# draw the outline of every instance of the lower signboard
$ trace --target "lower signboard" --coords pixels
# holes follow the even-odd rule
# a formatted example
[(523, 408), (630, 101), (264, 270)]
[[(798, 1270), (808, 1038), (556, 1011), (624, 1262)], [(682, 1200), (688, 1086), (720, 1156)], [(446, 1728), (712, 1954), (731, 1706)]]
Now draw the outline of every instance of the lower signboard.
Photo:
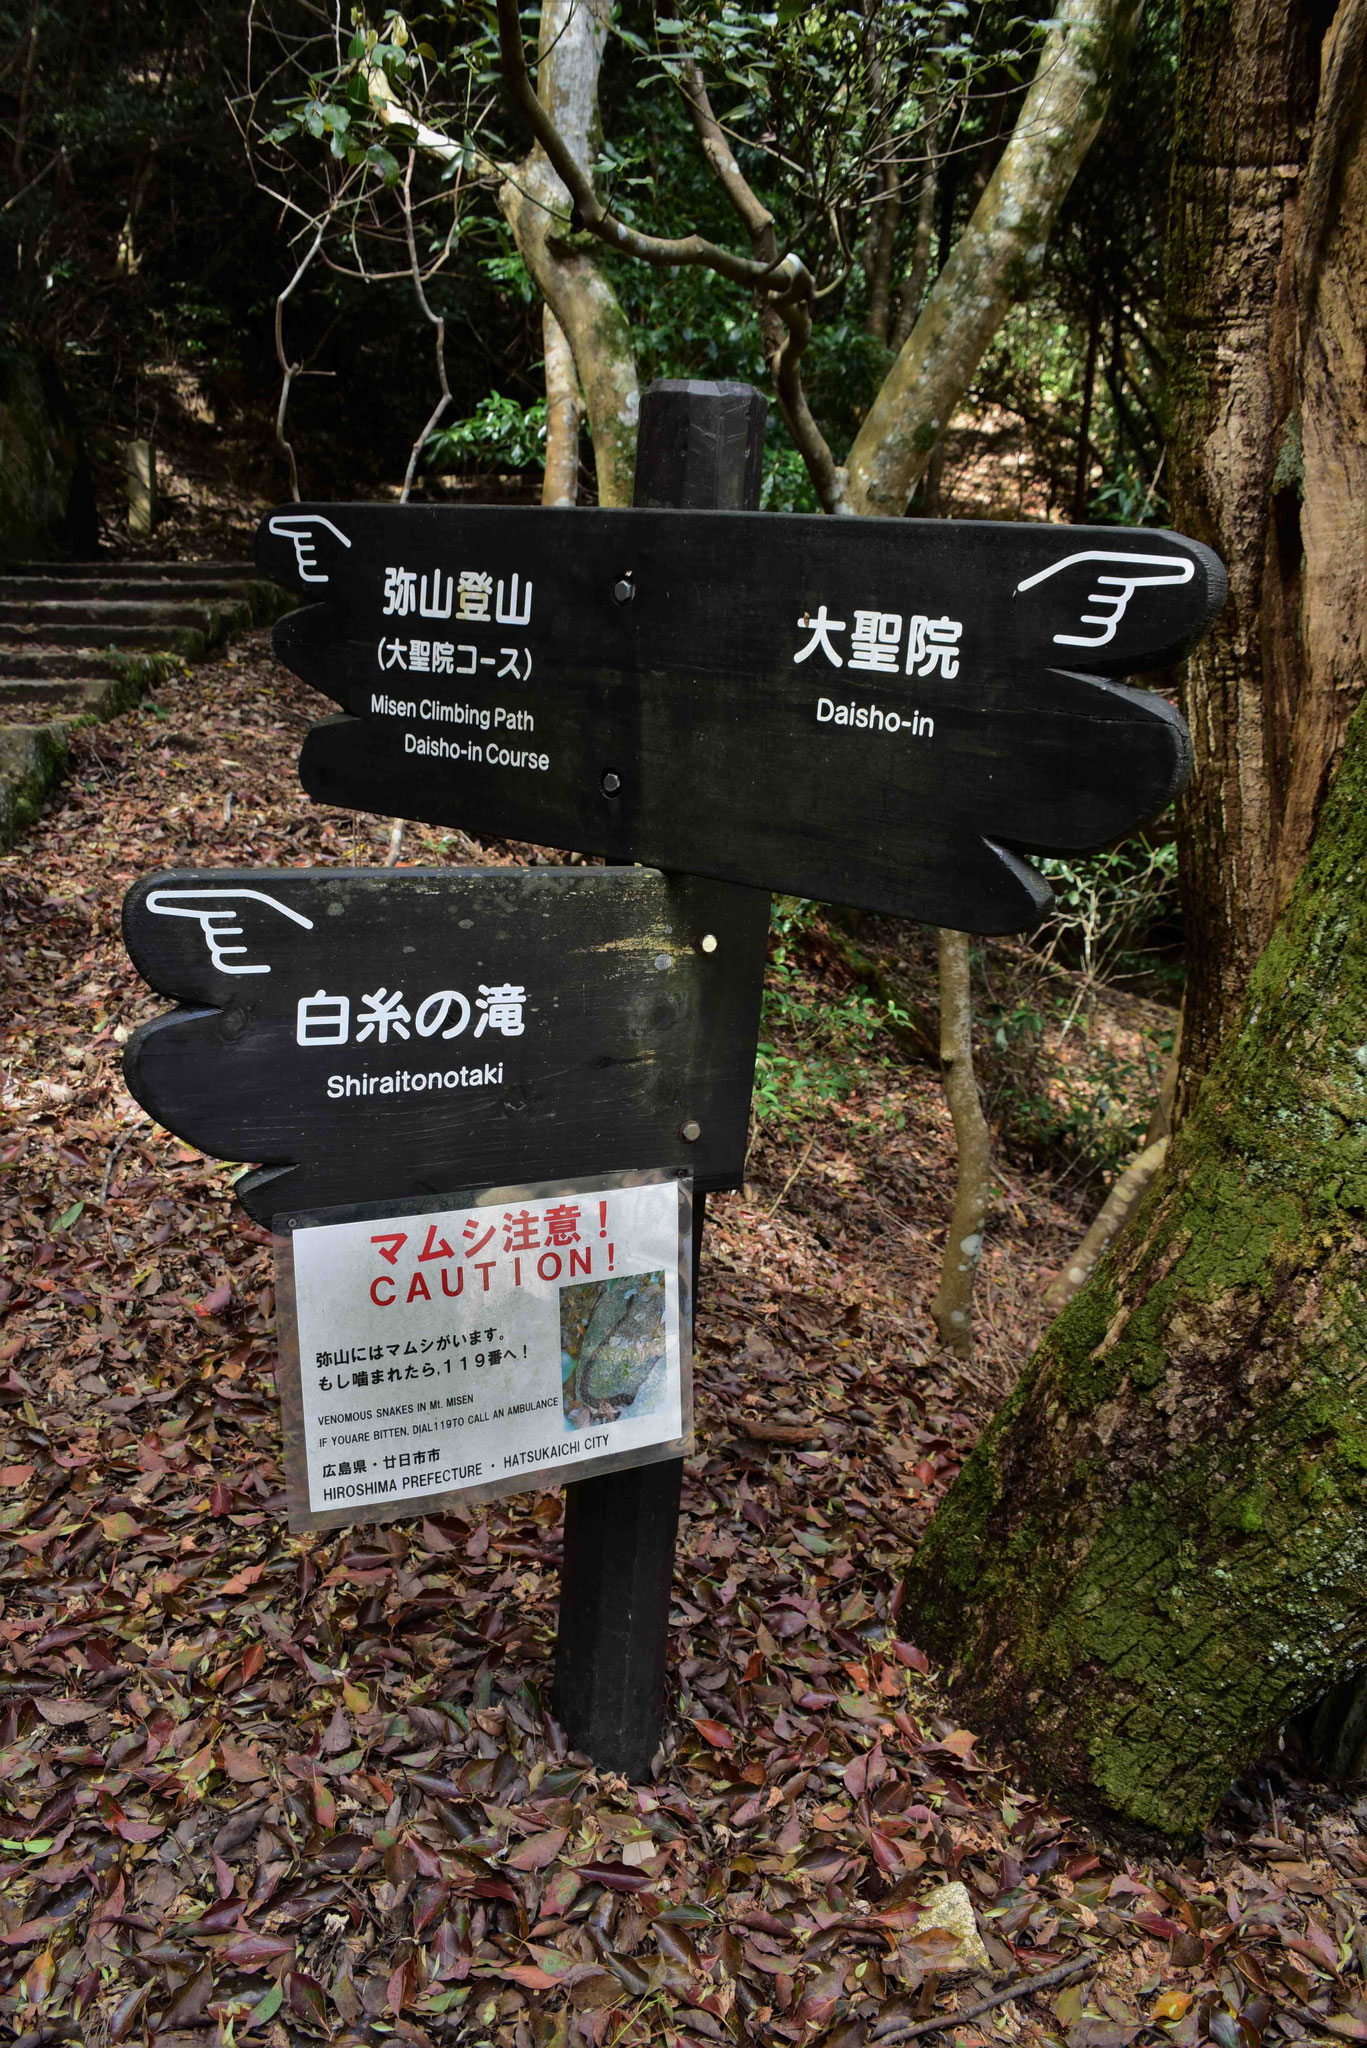
[(145, 876), (129, 890), (122, 913), (127, 947), (140, 974), (180, 1007), (139, 1027), (123, 1060), (129, 1092), (157, 1121), (214, 1157), (262, 1164), (235, 1182), (237, 1200), (258, 1220), (354, 1201), (436, 1201), (446, 1189), (621, 1170), (642, 1159), (687, 1171), (700, 1192), (737, 1185), (743, 1177), (769, 912), (763, 892), (643, 868), (180, 870)]
[(277, 1219), (277, 1298), (290, 1528), (332, 1527), (429, 1513), (457, 1499), (486, 1498), (686, 1454), (691, 1434), (691, 1180), (687, 1174), (653, 1169), (326, 1210)]

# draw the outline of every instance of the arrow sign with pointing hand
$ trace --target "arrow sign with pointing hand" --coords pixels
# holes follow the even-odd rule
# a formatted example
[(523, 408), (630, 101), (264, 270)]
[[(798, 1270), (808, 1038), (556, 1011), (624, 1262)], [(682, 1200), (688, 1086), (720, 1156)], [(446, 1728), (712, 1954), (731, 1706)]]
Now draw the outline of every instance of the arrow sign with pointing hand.
[(126, 947), (143, 978), (182, 1006), (136, 1031), (124, 1054), (129, 1091), (160, 1123), (212, 1155), (264, 1164), (235, 1183), (238, 1200), (262, 1222), (285, 1210), (632, 1168), (643, 1160), (690, 1172), (699, 1191), (737, 1183), (743, 1174), (768, 912), (766, 895), (688, 876), (578, 866), (560, 869), (179, 871), (144, 877), (129, 890), (122, 913)]
[(305, 788), (319, 800), (903, 914), (972, 931), (1013, 930), (1038, 921), (1050, 892), (1021, 853), (1075, 853), (1107, 844), (1169, 805), (1189, 774), (1190, 746), (1182, 719), (1161, 698), (1112, 679), (1171, 661), (1202, 635), (1225, 598), (1225, 572), (1208, 548), (1166, 531), (693, 512), (331, 505), (271, 513), (257, 532), (256, 558), (264, 572), (320, 601), (281, 620), (273, 639), (281, 659), (346, 711), (307, 735), (299, 768)]

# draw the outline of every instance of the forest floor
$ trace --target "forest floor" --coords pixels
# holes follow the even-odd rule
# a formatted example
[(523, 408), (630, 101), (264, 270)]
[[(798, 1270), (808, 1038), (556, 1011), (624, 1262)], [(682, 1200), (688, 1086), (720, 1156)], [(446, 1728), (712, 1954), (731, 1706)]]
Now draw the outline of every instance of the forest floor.
[[(1173, 2043), (1366, 2040), (1363, 1803), (1301, 1780), (1283, 1755), (1236, 1787), (1203, 1842), (1148, 1854), (1081, 1826), (957, 1721), (918, 1648), (898, 1634), (899, 1567), (1042, 1327), (1041, 1288), (1078, 1239), (1099, 1183), (1018, 1139), (1073, 1135), (1120, 1155), (1145, 1116), (1167, 1013), (1150, 1003), (1101, 1005), (1080, 1034), (1009, 946), (985, 951), (987, 1088), (1010, 1145), (997, 1179), (971, 1368), (939, 1353), (927, 1315), (953, 1180), (950, 1136), (934, 1069), (907, 1057), (829, 925), (791, 905), (779, 914), (749, 1183), (709, 1209), (696, 1369), (699, 1450), (687, 1467), (670, 1663), (669, 1735), (653, 1784), (633, 1786), (587, 1767), (547, 1715), (562, 1498), (554, 1491), (329, 1535), (284, 1532), (270, 1240), (233, 1207), (229, 1171), (154, 1128), (123, 1089), (117, 1054), (130, 1028), (165, 1006), (136, 980), (119, 944), (119, 899), (134, 876), (167, 865), (379, 863), (389, 828), (311, 805), (293, 777), (299, 737), (325, 706), (274, 664), (261, 637), (82, 738), (58, 803), (0, 868), (5, 1134), (0, 1144), (0, 1820), (0, 2038), (41, 2042), (510, 2044), (895, 2043), (929, 2018), (956, 2042)], [(948, 1879), (968, 1886), (991, 1968), (951, 1975), (948, 1937), (917, 1922), (925, 1896)], [(531, 852), (409, 826), (405, 863), (527, 859)], [(933, 1006), (924, 933), (884, 924), (876, 945)], [(990, 1990), (1076, 1959), (1077, 1979), (973, 2014)]]

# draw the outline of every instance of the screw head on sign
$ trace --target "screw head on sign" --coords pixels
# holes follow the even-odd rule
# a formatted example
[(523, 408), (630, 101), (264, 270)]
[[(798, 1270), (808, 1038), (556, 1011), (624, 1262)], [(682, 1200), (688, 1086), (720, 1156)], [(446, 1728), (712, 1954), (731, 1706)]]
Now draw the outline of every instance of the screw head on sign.
[(701, 1137), (701, 1126), (695, 1119), (689, 1119), (681, 1126), (680, 1135), (685, 1142), (694, 1143)]
[(705, 933), (699, 941), (700, 949), (704, 954), (712, 954), (717, 950), (718, 942), (717, 937), (711, 933)]
[(601, 780), (601, 787), (604, 795), (611, 797), (616, 795), (621, 789), (621, 778), (614, 772), (609, 770), (604, 773)]
[(614, 583), (612, 593), (614, 602), (619, 605), (624, 605), (632, 601), (634, 594), (634, 585), (629, 575), (619, 579)]

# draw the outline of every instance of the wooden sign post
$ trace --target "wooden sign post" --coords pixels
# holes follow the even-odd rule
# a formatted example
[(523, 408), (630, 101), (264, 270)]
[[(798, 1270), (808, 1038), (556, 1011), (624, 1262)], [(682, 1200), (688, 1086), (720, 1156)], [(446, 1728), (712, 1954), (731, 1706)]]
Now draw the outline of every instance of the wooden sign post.
[[(300, 779), (316, 799), (651, 866), (415, 873), (331, 871), (152, 876), (129, 892), (124, 927), (134, 960), (157, 989), (199, 1006), (144, 1027), (127, 1048), (131, 1092), (162, 1122), (211, 1153), (264, 1162), (237, 1190), (258, 1218), (355, 1215), (356, 1203), (430, 1203), (470, 1228), (513, 1182), (550, 1201), (561, 1178), (598, 1174), (635, 1189), (640, 1272), (617, 1309), (679, 1350), (693, 1296), (705, 1191), (741, 1181), (771, 888), (977, 931), (1017, 930), (1040, 919), (1050, 891), (1021, 854), (1094, 850), (1161, 811), (1185, 784), (1192, 752), (1182, 719), (1161, 699), (1115, 679), (1174, 660), (1206, 630), (1226, 595), (1218, 558), (1180, 534), (1143, 530), (756, 515), (766, 404), (748, 385), (655, 386), (643, 399), (636, 504), (632, 512), (348, 505), (285, 505), (262, 521), (255, 552), (262, 571), (315, 601), (275, 627), (276, 652), (343, 708), (306, 737)], [(637, 1431), (640, 1459), (569, 1483), (554, 1700), (571, 1741), (605, 1767), (644, 1778), (660, 1736), (669, 1601), (686, 1424), (677, 1443)], [(672, 1275), (661, 1232), (670, 1175), (692, 1174), (694, 1281)], [(526, 1297), (508, 1313), (545, 1351), (555, 1335)], [(575, 1361), (561, 1397), (567, 1431), (585, 1415)], [(411, 1423), (444, 1461), (445, 1413)], [(370, 1499), (399, 1483), (351, 1472), (351, 1490)], [(375, 1238), (422, 1260), (403, 1221)], [(455, 1252), (430, 1218), (435, 1257)]]
[[(251, 1214), (286, 1230), (315, 1208), (445, 1192), (473, 1181), (537, 1181), (645, 1165), (689, 1170), (692, 1192), (691, 1324), (707, 1192), (742, 1182), (768, 925), (768, 894), (744, 886), (647, 870), (562, 869), (427, 873), (331, 870), (161, 874), (135, 884), (124, 904), (125, 944), (151, 986), (181, 1002), (212, 1005), (154, 1021), (131, 1041), (124, 1063), (131, 1092), (159, 1121), (212, 1154), (280, 1162), (244, 1177), (235, 1190)], [(604, 1767), (643, 1780), (662, 1734), (668, 1623), (683, 1460), (649, 1451), (567, 1484), (554, 1700), (570, 1741)], [(643, 506), (674, 497), (700, 511), (757, 502), (766, 411), (751, 386), (656, 386), (643, 401), (636, 496)], [(304, 1452), (297, 1427), (286, 1446), (302, 1473)]]
[[(682, 1458), (613, 1472), (567, 1486), (554, 1697), (558, 1717), (574, 1746), (635, 1782), (646, 1778), (662, 1732), (669, 1614), (683, 1470)], [(766, 413), (763, 395), (748, 385), (654, 385), (642, 398), (635, 495), (638, 508), (674, 505), (695, 514), (732, 512), (758, 504)], [(693, 1302), (696, 1315), (699, 1263), (706, 1210), (704, 1194), (696, 1202), (693, 1220)], [(762, 978), (768, 918), (754, 963)]]
[(346, 709), (307, 735), (299, 767), (305, 789), (323, 801), (882, 910), (971, 931), (1005, 931), (1038, 923), (1050, 893), (1020, 852), (1070, 854), (1107, 844), (1168, 806), (1189, 773), (1190, 745), (1180, 717), (1162, 699), (1112, 679), (1173, 660), (1204, 631), (1225, 597), (1224, 571), (1209, 550), (1170, 532), (665, 510), (593, 511), (332, 505), (289, 508), (263, 522), (256, 550), (262, 570), (319, 601), (282, 619), (273, 635), (281, 659)]
[(647, 869), (560, 868), (478, 870), (183, 870), (144, 877), (128, 891), (123, 914), (125, 945), (143, 978), (183, 1007), (138, 1029), (124, 1053), (131, 1094), (161, 1123), (212, 1156), (267, 1163), (235, 1184), (239, 1201), (263, 1224), (309, 1209), (648, 1166), (690, 1174), (696, 1190), (734, 1186), (743, 1174), (768, 909), (763, 893)]
[[(568, 1485), (556, 1703), (571, 1740), (604, 1766), (643, 1778), (660, 1737), (670, 1585), (683, 1453), (691, 1428), (691, 1319), (705, 1191), (743, 1178), (768, 917), (764, 893), (649, 869), (180, 871), (143, 878), (124, 899), (124, 942), (144, 979), (183, 1007), (136, 1032), (124, 1055), (129, 1091), (159, 1122), (212, 1155), (268, 1162), (235, 1184), (244, 1207), (294, 1245), (323, 1231), (342, 1238), (337, 1282), (321, 1294), (342, 1296), (366, 1256), (375, 1270), (333, 1339), (325, 1316), (310, 1323), (329, 1347), (301, 1346), (296, 1301), (282, 1380), (293, 1527), (428, 1511), (461, 1490), (483, 1496), (581, 1467), (597, 1475)], [(596, 1352), (611, 1364), (655, 1295), (660, 1368), (675, 1360), (673, 1384), (644, 1420), (637, 1415), (640, 1373), (601, 1385), (584, 1375), (581, 1332), (565, 1336), (579, 1278), (621, 1311)], [(693, 1196), (692, 1269), (673, 1277), (659, 1216), (642, 1238), (641, 1201), (673, 1174)], [(466, 1387), (491, 1385), (529, 1331), (534, 1347), (513, 1363), (514, 1406), (461, 1408)], [(611, 1231), (657, 1247), (621, 1271), (608, 1238)], [(492, 1464), (472, 1458), (497, 1421)], [(595, 1200), (567, 1202), (565, 1181)], [(579, 1362), (562, 1380), (565, 1343)], [(585, 1207), (604, 1223), (579, 1229)], [(486, 1194), (451, 1197), (476, 1182)]]

